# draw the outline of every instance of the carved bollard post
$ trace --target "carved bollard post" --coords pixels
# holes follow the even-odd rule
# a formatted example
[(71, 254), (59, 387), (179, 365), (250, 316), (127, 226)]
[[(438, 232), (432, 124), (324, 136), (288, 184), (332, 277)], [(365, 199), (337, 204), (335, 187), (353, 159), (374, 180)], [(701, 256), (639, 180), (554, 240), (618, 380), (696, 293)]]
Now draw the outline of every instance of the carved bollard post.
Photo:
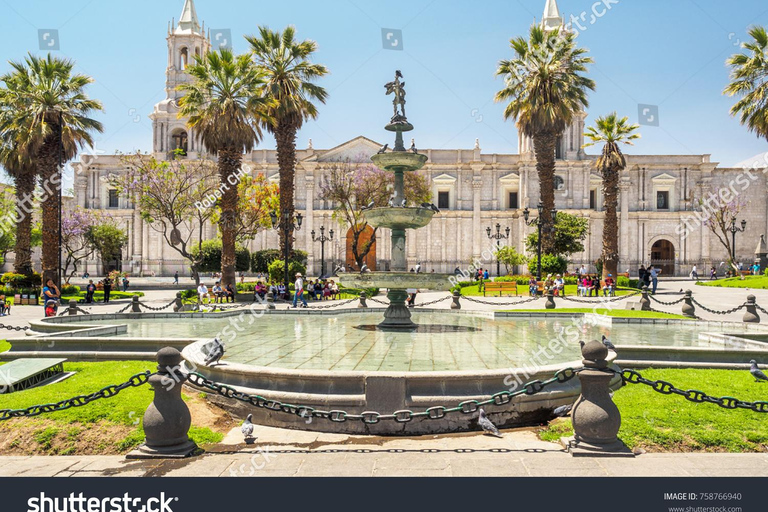
[(610, 395), (610, 384), (615, 374), (609, 369), (608, 350), (602, 342), (592, 341), (582, 347), (584, 369), (577, 375), (581, 384), (581, 393), (572, 410), (572, 421), (574, 436), (568, 440), (568, 451), (575, 456), (593, 455), (602, 456), (632, 456), (632, 453), (617, 436), (621, 423), (621, 415)]
[(129, 454), (126, 458), (182, 458), (191, 455), (197, 448), (196, 444), (189, 438), (188, 434), (191, 424), (191, 416), (187, 406), (181, 397), (182, 386), (188, 377), (181, 371), (182, 356), (176, 348), (166, 347), (157, 352), (157, 373), (149, 377), (149, 383), (154, 390), (154, 398), (143, 416), (143, 426), (146, 438), (144, 444)]
[(141, 313), (141, 311), (139, 303), (139, 298), (138, 296), (134, 296), (132, 297), (131, 306), (131, 312), (134, 313)]
[(366, 302), (366, 298), (367, 298), (365, 291), (361, 291), (360, 295), (359, 300), (358, 308), (368, 308), (368, 306)]
[(77, 313), (78, 306), (77, 305), (77, 300), (73, 299), (70, 299), (68, 305), (67, 311), (68, 315), (76, 315)]
[(554, 299), (554, 293), (552, 289), (551, 288), (546, 291), (546, 296), (545, 309), (555, 309), (556, 305)]
[(691, 290), (686, 290), (685, 295), (684, 301), (682, 307), (682, 314), (687, 317), (692, 318), (696, 318), (695, 311), (695, 307), (693, 303), (692, 292)]
[(743, 322), (750, 323), (760, 323), (760, 318), (757, 311), (756, 302), (756, 297), (753, 295), (748, 295), (746, 304), (745, 308), (746, 310), (743, 317)]
[(181, 311), (183, 307), (182, 296), (181, 292), (177, 292), (176, 295), (173, 308), (174, 312), (179, 312)]
[(450, 307), (452, 309), (461, 309), (460, 300), (461, 294), (459, 290), (455, 290), (452, 295), (452, 301), (453, 301)]
[(272, 291), (268, 291), (266, 295), (267, 305), (267, 309), (275, 309), (275, 303), (274, 294)]
[(651, 310), (650, 299), (648, 293), (648, 287), (643, 285), (642, 289), (640, 302), (641, 310), (643, 311), (647, 311)]

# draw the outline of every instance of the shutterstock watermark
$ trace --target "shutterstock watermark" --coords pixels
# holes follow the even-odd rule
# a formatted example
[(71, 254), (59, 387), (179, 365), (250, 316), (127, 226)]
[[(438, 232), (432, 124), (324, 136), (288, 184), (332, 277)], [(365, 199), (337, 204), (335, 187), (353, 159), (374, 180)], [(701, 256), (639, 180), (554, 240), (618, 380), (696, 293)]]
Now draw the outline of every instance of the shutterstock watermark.
[(619, 4), (619, 0), (601, 0), (593, 3), (589, 10), (585, 10), (577, 16), (572, 14), (566, 24), (566, 28), (577, 36), (582, 32), (586, 31), (588, 27), (594, 25), (598, 19), (602, 18), (612, 9), (614, 5)]
[(161, 492), (160, 495), (146, 499), (139, 497), (133, 497), (127, 492), (119, 497), (109, 497), (101, 498), (84, 496), (83, 492), (77, 493), (72, 492), (67, 496), (57, 497), (50, 497), (42, 490), (39, 495), (29, 498), (27, 502), (27, 512), (82, 512), (86, 511), (91, 512), (173, 512), (172, 504), (179, 501), (179, 497), (167, 496), (165, 492)]

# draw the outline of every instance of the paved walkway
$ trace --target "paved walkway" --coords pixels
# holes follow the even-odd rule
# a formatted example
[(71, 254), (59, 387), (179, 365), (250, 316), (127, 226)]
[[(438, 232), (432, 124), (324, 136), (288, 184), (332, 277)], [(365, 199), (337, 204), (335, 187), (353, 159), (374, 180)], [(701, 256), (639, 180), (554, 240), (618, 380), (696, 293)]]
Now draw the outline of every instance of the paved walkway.
[(238, 428), (233, 430), (222, 443), (211, 448), (204, 455), (181, 460), (128, 460), (120, 456), (66, 456), (0, 457), (0, 476), (210, 476), (234, 477), (251, 476), (673, 476), (690, 477), (713, 476), (768, 476), (768, 454), (643, 454), (633, 458), (596, 458), (574, 457), (564, 452), (559, 445), (540, 441), (529, 431), (505, 432), (501, 439), (472, 433), (402, 438), (398, 437), (350, 436), (337, 434), (322, 434), (257, 426), (255, 445), (244, 445)]

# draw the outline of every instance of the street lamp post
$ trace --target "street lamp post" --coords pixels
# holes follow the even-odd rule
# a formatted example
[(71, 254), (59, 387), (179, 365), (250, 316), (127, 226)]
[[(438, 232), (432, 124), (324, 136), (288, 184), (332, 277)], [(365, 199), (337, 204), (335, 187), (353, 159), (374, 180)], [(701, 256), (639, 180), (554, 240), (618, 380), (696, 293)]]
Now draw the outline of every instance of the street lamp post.
[(289, 256), (289, 240), (290, 232), (288, 228), (292, 223), (295, 231), (300, 231), (303, 219), (302, 214), (298, 213), (294, 219), (289, 214), (285, 213), (281, 214), (281, 218), (279, 220), (277, 213), (273, 211), (274, 212), (270, 212), (270, 216), (273, 228), (276, 230), (283, 228), (284, 238), (284, 279), (286, 290), (286, 294), (288, 294), (290, 282), (289, 275), (289, 266), (288, 262)]
[(334, 230), (332, 229), (329, 230), (329, 235), (327, 238), (324, 233), (326, 227), (322, 226), (319, 228), (320, 232), (320, 236), (316, 238), (316, 234), (314, 230), (311, 231), (311, 235), (313, 242), (321, 242), (321, 278), (325, 276), (324, 246), (327, 241), (333, 241)]
[[(539, 221), (543, 212), (543, 205), (540, 201), (537, 206), (538, 216), (536, 219), (529, 219), (530, 215), (530, 210), (526, 207), (523, 212), (524, 221), (529, 227), (536, 223), (538, 227), (537, 254), (538, 263), (537, 268), (537, 281), (541, 281), (541, 269), (542, 247), (542, 225)], [(554, 224), (556, 221), (557, 209), (552, 209), (551, 214), (553, 223), (551, 228), (549, 228), (552, 232), (555, 229)]]
[(510, 235), (510, 229), (508, 226), (505, 230), (506, 235), (501, 233), (501, 226), (498, 222), (495, 227), (496, 227), (496, 233), (492, 234), (492, 227), (487, 227), (486, 231), (489, 239), (495, 239), (497, 247), (497, 277), (501, 276), (500, 275), (500, 261), (498, 255), (500, 248), (500, 240), (504, 239), (508, 239)]
[(731, 246), (732, 254), (732, 260), (735, 265), (736, 263), (736, 258), (735, 245), (736, 233), (740, 232), (744, 232), (746, 227), (747, 221), (742, 219), (741, 224), (741, 228), (737, 227), (736, 223), (736, 219), (734, 216), (732, 219), (730, 230), (732, 234), (732, 248)]

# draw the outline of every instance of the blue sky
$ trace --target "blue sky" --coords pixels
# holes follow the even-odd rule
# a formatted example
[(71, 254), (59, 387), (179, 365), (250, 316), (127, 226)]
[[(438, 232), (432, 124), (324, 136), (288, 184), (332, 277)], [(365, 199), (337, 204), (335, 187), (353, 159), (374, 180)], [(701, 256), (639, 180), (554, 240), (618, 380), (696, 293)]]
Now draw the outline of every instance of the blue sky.
[[(471, 148), (478, 137), (484, 152), (517, 152), (515, 124), (502, 120), (503, 106), (491, 100), (503, 82), (494, 76), (498, 59), (510, 57), (509, 38), (526, 33), (534, 18), (541, 19), (545, 0), (483, 0), (472, 2), (453, 0), (393, 0), (373, 3), (354, 0), (269, 2), (257, 0), (195, 0), (197, 14), (207, 27), (232, 29), (235, 52), (247, 51), (242, 35), (254, 33), (259, 24), (281, 29), (288, 24), (296, 25), (299, 37), (315, 39), (320, 45), (316, 60), (328, 66), (332, 73), (321, 82), (331, 94), (317, 121), (308, 123), (297, 136), (301, 148), (312, 138), (315, 148), (329, 148), (361, 134), (383, 143), (391, 138), (382, 128), (391, 115), (391, 99), (384, 96), (383, 84), (391, 79), (395, 69), (402, 69), (407, 84), (409, 120), (417, 127), (413, 134), (420, 148)], [(637, 122), (639, 103), (659, 106), (659, 127), (642, 126), (642, 138), (629, 154), (712, 154), (712, 160), (730, 165), (767, 150), (766, 143), (747, 132), (728, 112), (733, 100), (720, 94), (728, 79), (725, 58), (736, 51), (750, 24), (768, 25), (768, 5), (762, 0), (719, 1), (715, 0), (606, 0), (594, 9), (603, 15), (590, 22), (594, 0), (558, 0), (563, 16), (586, 14), (579, 40), (596, 61), (589, 71), (598, 88), (590, 97), (589, 118), (615, 110)], [(94, 0), (36, 0), (28, 2), (0, 0), (0, 73), (8, 70), (7, 59), (21, 59), (27, 51), (39, 54), (38, 29), (58, 29), (61, 55), (77, 60), (78, 70), (96, 78), (88, 93), (105, 104), (105, 133), (97, 137), (96, 148), (107, 152), (151, 149), (151, 122), (147, 117), (155, 103), (164, 97), (167, 22), (181, 13), (183, 0), (98, 1)], [(383, 48), (382, 28), (402, 30), (402, 52)], [(274, 141), (267, 136), (260, 147), (274, 148)]]

